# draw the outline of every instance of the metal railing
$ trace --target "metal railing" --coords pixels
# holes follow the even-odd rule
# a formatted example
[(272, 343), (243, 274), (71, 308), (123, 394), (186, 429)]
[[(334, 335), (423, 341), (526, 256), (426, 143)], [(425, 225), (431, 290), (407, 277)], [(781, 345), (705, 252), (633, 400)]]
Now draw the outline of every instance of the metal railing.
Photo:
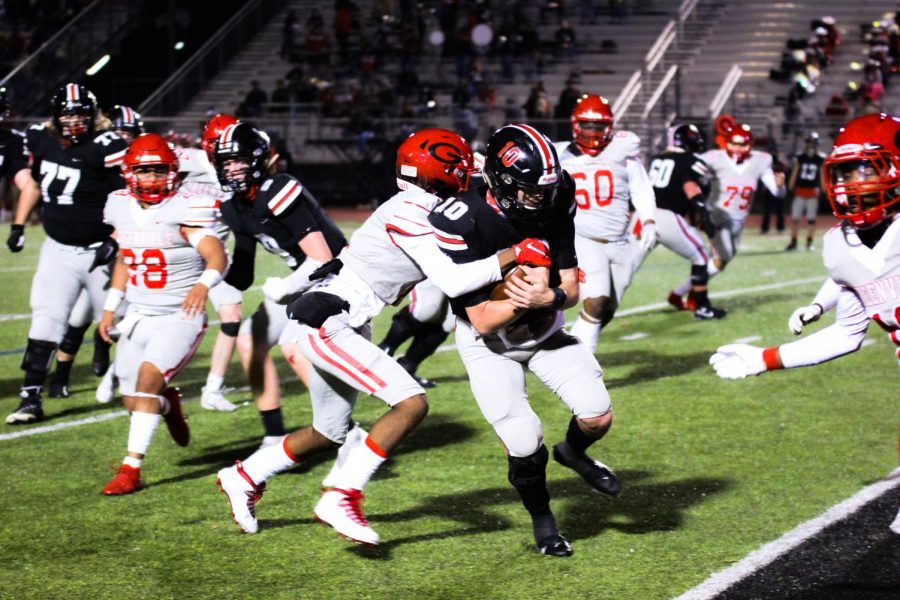
[(152, 94), (141, 103), (138, 110), (144, 114), (178, 114), (188, 103), (235, 55), (246, 47), (247, 42), (261, 30), (265, 24), (286, 5), (286, 0), (252, 0), (244, 5), (202, 46)]
[(732, 96), (733, 92), (744, 71), (736, 64), (731, 68), (709, 106), (709, 115), (711, 119), (715, 119), (722, 111), (729, 100)]
[(87, 6), (55, 34), (21, 62), (0, 81), (0, 86), (6, 86), (11, 92), (19, 113), (30, 115), (36, 110), (45, 110), (46, 98), (39, 91), (51, 90), (83, 73), (85, 68), (102, 57), (97, 50), (107, 42), (130, 28), (131, 16), (141, 9), (142, 2), (134, 0), (96, 0)]

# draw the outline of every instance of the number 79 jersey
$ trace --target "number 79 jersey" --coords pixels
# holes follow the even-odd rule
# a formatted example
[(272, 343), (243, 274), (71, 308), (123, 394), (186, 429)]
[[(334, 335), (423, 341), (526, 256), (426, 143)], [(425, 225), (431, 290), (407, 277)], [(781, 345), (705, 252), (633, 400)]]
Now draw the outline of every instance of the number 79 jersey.
[(174, 313), (181, 309), (182, 302), (205, 268), (205, 262), (198, 252), (181, 234), (181, 226), (215, 229), (217, 219), (217, 200), (211, 197), (180, 190), (170, 198), (158, 204), (143, 208), (128, 190), (118, 190), (110, 194), (105, 208), (104, 221), (115, 229), (114, 235), (120, 247), (119, 252), (130, 272), (125, 294), (131, 310), (153, 315)]
[(700, 154), (699, 158), (703, 160), (714, 174), (718, 182), (718, 195), (712, 205), (727, 213), (733, 222), (743, 222), (749, 213), (754, 194), (761, 179), (772, 172), (773, 159), (770, 154), (753, 150), (748, 157), (739, 164), (723, 150), (715, 149)]
[(555, 144), (562, 167), (571, 175), (576, 185), (575, 196), (577, 209), (575, 217), (575, 232), (582, 237), (611, 241), (624, 239), (628, 236), (629, 204), (632, 192), (626, 163), (627, 159), (638, 159), (640, 155), (640, 139), (633, 133), (619, 130), (608, 145), (596, 157), (582, 153), (574, 142), (559, 142)]

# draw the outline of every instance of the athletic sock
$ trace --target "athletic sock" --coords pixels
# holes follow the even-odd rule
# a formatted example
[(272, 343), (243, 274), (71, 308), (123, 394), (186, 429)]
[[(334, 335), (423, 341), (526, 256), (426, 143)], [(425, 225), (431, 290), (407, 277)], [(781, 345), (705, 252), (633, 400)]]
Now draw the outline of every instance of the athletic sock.
[(579, 314), (570, 329), (569, 333), (578, 339), (593, 354), (597, 345), (601, 331), (601, 326), (599, 322), (593, 322), (586, 319), (583, 314)]
[(275, 409), (259, 411), (260, 416), (263, 424), (265, 436), (285, 436), (285, 431), (281, 409), (280, 407)]
[(583, 432), (578, 423), (577, 418), (573, 416), (570, 420), (566, 436), (566, 442), (570, 448), (579, 454), (583, 454), (597, 439), (589, 436)]
[(66, 385), (69, 383), (71, 370), (75, 361), (58, 361), (52, 379), (53, 383), (58, 384)]
[(242, 462), (242, 467), (249, 477), (258, 485), (264, 482), (274, 475), (291, 467), (297, 463), (294, 457), (290, 455), (284, 441), (258, 450)]
[(387, 453), (372, 440), (371, 436), (367, 436), (364, 443), (358, 445), (350, 451), (345, 463), (336, 475), (334, 481), (334, 487), (346, 490), (362, 490), (387, 457)]
[(695, 300), (698, 307), (704, 306), (708, 306), (710, 303), (708, 297), (708, 290), (705, 289), (701, 291), (696, 291), (692, 290), (692, 294)]
[(132, 413), (127, 445), (127, 452), (146, 455), (148, 449), (156, 429), (161, 419), (161, 415), (157, 414), (136, 411)]
[(208, 375), (204, 391), (211, 392), (215, 392), (220, 391), (224, 383), (224, 377), (214, 374), (211, 371)]
[(719, 273), (721, 269), (711, 260), (707, 265), (708, 275), (710, 279), (714, 276)]
[(142, 465), (142, 459), (130, 456), (126, 456), (123, 461), (123, 464), (137, 469), (140, 469)]

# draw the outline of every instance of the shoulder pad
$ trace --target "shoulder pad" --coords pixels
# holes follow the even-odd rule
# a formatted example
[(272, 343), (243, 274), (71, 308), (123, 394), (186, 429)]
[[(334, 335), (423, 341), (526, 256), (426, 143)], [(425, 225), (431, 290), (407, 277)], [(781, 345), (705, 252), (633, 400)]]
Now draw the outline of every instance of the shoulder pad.
[(269, 209), (274, 216), (279, 216), (299, 201), (303, 188), (302, 184), (295, 178), (289, 175), (283, 174), (279, 174), (265, 180), (260, 188), (260, 192), (264, 194), (264, 198)]
[(640, 156), (640, 137), (629, 131), (622, 130), (615, 132), (612, 140), (602, 152), (600, 156), (614, 160), (623, 160), (629, 158), (635, 158)]

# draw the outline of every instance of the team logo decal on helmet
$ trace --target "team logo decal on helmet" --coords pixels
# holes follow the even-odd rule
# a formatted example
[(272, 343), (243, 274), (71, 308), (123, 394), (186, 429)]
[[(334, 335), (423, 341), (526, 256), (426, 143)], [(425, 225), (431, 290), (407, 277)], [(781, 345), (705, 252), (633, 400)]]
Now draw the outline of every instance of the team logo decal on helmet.
[(411, 134), (400, 146), (397, 151), (396, 168), (398, 187), (405, 189), (411, 184), (442, 197), (447, 197), (464, 191), (468, 188), (469, 180), (473, 168), (474, 158), (469, 144), (459, 135), (449, 130), (437, 128), (427, 128)]

